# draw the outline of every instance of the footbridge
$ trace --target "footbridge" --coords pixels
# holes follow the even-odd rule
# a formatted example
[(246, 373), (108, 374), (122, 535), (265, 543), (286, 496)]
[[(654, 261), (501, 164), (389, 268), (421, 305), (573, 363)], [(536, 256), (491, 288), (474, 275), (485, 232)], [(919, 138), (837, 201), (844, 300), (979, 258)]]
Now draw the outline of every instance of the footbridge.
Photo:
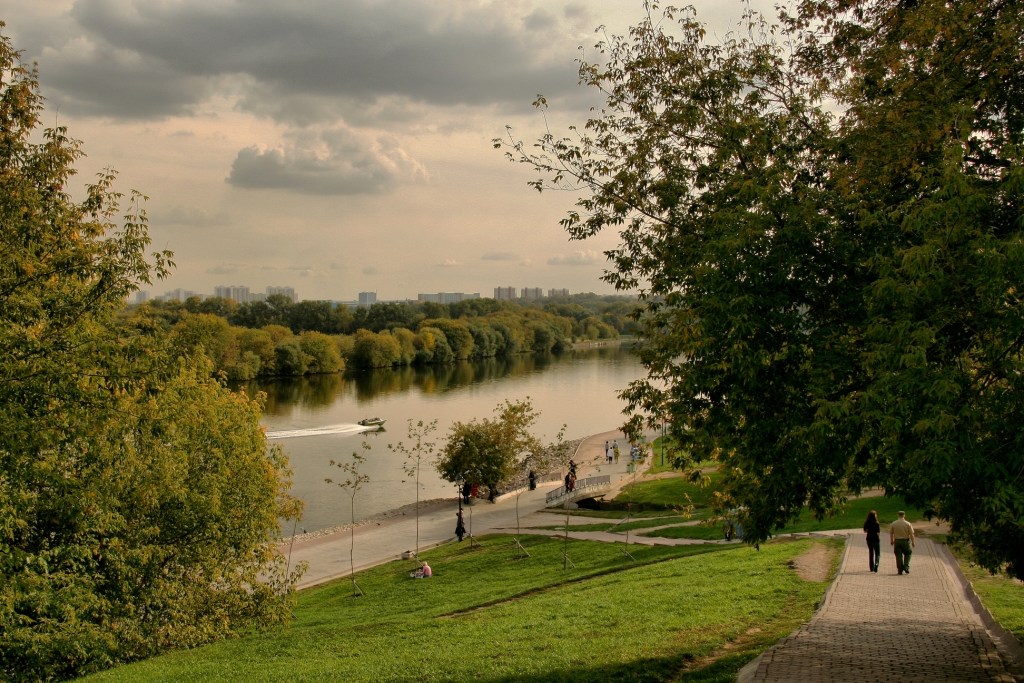
[(601, 475), (578, 480), (570, 491), (565, 485), (546, 493), (546, 505), (549, 507), (562, 505), (584, 499), (596, 497), (611, 492), (611, 475)]

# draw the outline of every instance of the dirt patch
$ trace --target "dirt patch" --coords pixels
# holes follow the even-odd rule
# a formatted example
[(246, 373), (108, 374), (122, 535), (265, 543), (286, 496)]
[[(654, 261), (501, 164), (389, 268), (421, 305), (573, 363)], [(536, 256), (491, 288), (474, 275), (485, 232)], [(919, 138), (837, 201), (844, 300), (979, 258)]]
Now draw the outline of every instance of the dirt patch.
[(819, 582), (827, 581), (830, 577), (832, 567), (837, 550), (829, 545), (821, 542), (812, 545), (807, 551), (790, 561), (789, 566), (794, 569), (801, 578), (808, 581)]

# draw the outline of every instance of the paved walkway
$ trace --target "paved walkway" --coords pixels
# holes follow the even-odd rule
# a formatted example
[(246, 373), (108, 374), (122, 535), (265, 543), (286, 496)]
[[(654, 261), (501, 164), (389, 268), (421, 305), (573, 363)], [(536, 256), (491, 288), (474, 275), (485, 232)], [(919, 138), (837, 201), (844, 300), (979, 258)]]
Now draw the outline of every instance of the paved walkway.
[[(298, 589), (306, 588), (350, 574), (350, 548), (355, 572), (401, 558), (404, 552), (416, 550), (416, 514), (408, 514), (400, 518), (362, 524), (356, 527), (354, 543), (349, 529), (328, 534), (300, 536), (292, 543), (285, 543), (280, 550), (290, 558), (291, 567), (304, 561), (309, 567), (298, 584)], [(495, 503), (477, 500), (465, 509), (464, 516), (469, 533), (478, 536), (498, 530), (515, 533), (518, 518), (521, 526), (526, 526), (529, 515), (545, 508), (545, 499), (547, 492), (561, 485), (561, 481), (538, 485), (536, 490), (503, 496)], [(616, 439), (622, 447), (626, 442), (621, 431), (612, 431), (585, 438), (576, 451), (575, 457), (581, 477), (611, 474), (612, 493), (633, 477), (627, 470), (628, 456), (611, 465), (605, 462), (604, 443)], [(422, 511), (419, 517), (419, 551), (455, 540), (457, 501), (453, 498), (448, 506)], [(544, 519), (550, 524), (551, 516), (547, 514)]]
[[(912, 560), (912, 574), (896, 576), (895, 562), (883, 531), (883, 560), (878, 574), (867, 571), (867, 549), (860, 532), (831, 532), (849, 537), (839, 572), (813, 619), (742, 670), (739, 680), (744, 683), (873, 683), (895, 681), (902, 683), (970, 683), (976, 681), (1007, 683), (1024, 680), (1024, 658), (1018, 642), (1001, 637), (997, 624), (991, 634), (985, 628), (985, 608), (972, 604), (972, 594), (945, 548), (920, 538)], [(479, 536), (490, 532), (561, 535), (565, 532), (527, 528), (558, 525), (559, 517), (543, 512), (546, 493), (561, 483), (540, 484), (537, 490), (505, 496), (493, 504), (479, 501), (466, 509), (465, 519), (472, 533)], [(281, 549), (291, 555), (291, 563), (306, 562), (309, 568), (299, 584), (302, 589), (350, 574), (350, 535), (348, 530), (315, 537), (301, 537)], [(415, 514), (403, 517), (356, 527), (354, 546), (354, 570), (358, 571), (400, 558), (403, 552), (415, 548), (416, 528)], [(609, 466), (604, 459), (604, 441), (616, 439), (625, 444), (622, 434), (614, 430), (585, 439), (575, 454), (581, 475), (611, 474), (613, 492), (636, 477), (626, 472), (626, 457)], [(421, 513), (419, 521), (420, 551), (454, 540), (456, 500), (449, 505)], [(624, 543), (624, 534), (570, 531), (571, 538)], [(645, 537), (629, 534), (630, 544), (686, 544), (702, 541)]]
[[(889, 550), (887, 534), (883, 533), (882, 560), (878, 574), (868, 571), (868, 551), (861, 533), (850, 534), (838, 575), (811, 621), (777, 644), (741, 672), (739, 680), (744, 683), (784, 682), (789, 683), (872, 683), (894, 681), (902, 683), (955, 683), (988, 682), (1011, 683), (1020, 679), (1011, 674), (984, 623), (984, 616), (972, 607), (970, 590), (945, 547), (920, 538), (911, 561), (911, 574), (898, 576), (893, 555)], [(1007, 661), (1014, 659), (1013, 642), (1004, 646)]]

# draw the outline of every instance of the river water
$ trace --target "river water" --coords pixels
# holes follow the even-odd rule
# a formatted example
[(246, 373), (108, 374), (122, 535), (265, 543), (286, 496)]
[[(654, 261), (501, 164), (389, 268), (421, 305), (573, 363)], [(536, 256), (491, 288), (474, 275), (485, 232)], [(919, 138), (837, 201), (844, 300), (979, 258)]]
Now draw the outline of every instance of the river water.
[[(326, 477), (344, 480), (346, 475), (329, 461), (350, 461), (353, 451), (367, 456), (361, 471), (370, 479), (355, 495), (356, 521), (415, 502), (415, 482), (403, 472), (404, 457), (388, 448), (400, 440), (408, 443), (408, 421), (439, 421), (431, 440), (435, 442), (435, 454), (441, 450), (452, 423), (494, 417), (494, 409), (506, 400), (530, 399), (539, 416), (533, 431), (545, 443), (552, 442), (564, 424), (566, 439), (575, 439), (619, 428), (624, 422), (625, 403), (616, 395), (632, 381), (644, 376), (644, 369), (627, 348), (614, 346), (539, 356), (528, 355), (428, 368), (406, 368), (249, 384), (246, 391), (263, 390), (268, 396), (263, 422), (271, 444), (280, 445), (289, 456), (293, 472), (293, 494), (303, 500), (306, 508), (295, 530), (311, 532), (352, 522), (348, 493), (324, 481)], [(455, 485), (440, 479), (429, 456), (420, 462), (420, 500), (456, 496)], [(355, 423), (361, 418), (376, 416), (386, 419), (385, 431), (369, 431)]]

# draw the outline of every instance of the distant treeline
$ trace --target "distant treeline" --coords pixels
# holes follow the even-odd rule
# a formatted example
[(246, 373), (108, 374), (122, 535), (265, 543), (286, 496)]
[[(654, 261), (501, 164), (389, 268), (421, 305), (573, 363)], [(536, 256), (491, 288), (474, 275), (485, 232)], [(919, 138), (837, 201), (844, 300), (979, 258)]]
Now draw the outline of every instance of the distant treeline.
[(283, 296), (272, 295), (265, 301), (240, 304), (228, 299), (194, 297), (182, 302), (154, 301), (126, 308), (126, 325), (162, 329), (168, 333), (172, 348), (184, 354), (200, 351), (212, 360), (216, 369), (232, 380), (340, 372), (347, 367), (364, 369), (423, 364), (436, 364), (522, 353), (560, 351), (576, 341), (610, 339), (636, 332), (632, 315), (638, 305), (635, 298), (588, 294), (528, 303), (479, 298), (448, 304), (425, 302), (386, 302), (353, 309), (326, 301), (302, 301), (295, 303)]

